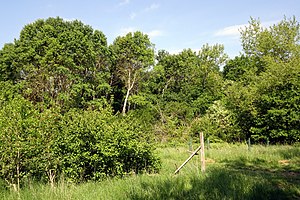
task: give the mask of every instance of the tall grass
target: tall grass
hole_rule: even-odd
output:
[[[0,190],[0,199],[22,199],[26,200],[33,199],[49,200],[82,199],[103,199],[107,200],[112,199],[219,199],[300,199],[300,148],[295,146],[253,146],[249,151],[246,145],[215,144],[211,144],[210,149],[206,151],[207,170],[204,174],[200,172],[200,160],[199,156],[195,156],[177,175],[172,175],[176,169],[190,154],[186,146],[158,148],[157,152],[162,159],[162,168],[160,174],[148,175],[148,174],[125,177],[121,179],[108,179],[101,182],[90,182],[77,185],[73,184],[67,184],[62,180],[53,188],[46,184],[35,183],[27,186],[20,191],[20,195],[5,189]]]

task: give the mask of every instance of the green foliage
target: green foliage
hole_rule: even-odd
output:
[[[229,82],[225,91],[225,95],[224,99],[226,107],[233,113],[233,117],[237,130],[239,133],[236,139],[240,138],[242,139],[246,139],[250,137],[251,133],[250,134],[250,129],[253,125],[254,124],[253,120],[254,120],[253,114],[255,109],[253,103],[253,89],[250,85],[244,86],[242,83],[238,82]]]
[[[45,20],[38,20],[31,24],[26,25],[21,31],[19,39],[12,44],[6,45],[1,52],[0,63],[1,74],[2,80],[10,80],[24,83],[23,96],[35,103],[40,102],[44,103],[49,106],[55,104],[65,108],[75,107],[86,108],[90,102],[102,96],[107,96],[110,92],[110,87],[108,83],[109,77],[109,72],[108,68],[110,64],[109,57],[109,53],[105,35],[101,32],[93,29],[79,21],[65,21],[60,18],[49,18]]]
[[[8,183],[12,188],[17,189],[24,184],[25,179],[30,179],[46,181],[47,180],[52,183],[56,180],[60,165],[59,156],[57,153],[57,139],[59,132],[59,128],[58,123],[61,117],[58,110],[50,109],[40,113],[35,108],[29,101],[24,99],[23,97],[17,96],[5,103],[0,111],[0,141],[1,157],[0,161],[1,165],[1,172],[0,177]]]
[[[286,142],[291,143],[299,141],[299,106],[299,78],[300,74],[299,67],[299,43],[300,39],[299,35],[300,25],[294,18],[290,19],[285,18],[281,22],[268,28],[262,28],[258,20],[251,19],[248,26],[241,34],[243,48],[246,54],[245,56],[237,57],[226,65],[223,73],[226,78],[236,82],[228,81],[225,93],[225,99],[227,108],[233,111],[235,121],[238,126],[240,131],[240,135],[244,135],[244,138],[252,137],[256,141],[264,141],[268,140],[275,143],[279,142],[281,143]]]
[[[244,55],[240,55],[242,56],[237,56],[233,59],[229,60],[224,67],[223,71],[223,75],[225,79],[235,81],[242,81],[246,84],[248,84],[247,77],[248,77],[247,74],[251,73],[255,73],[252,75],[254,75],[259,71],[258,68],[259,67],[261,66],[258,60],[258,59],[251,58]]]
[[[138,84],[143,78],[143,76],[149,68],[150,66],[154,64],[154,45],[150,41],[149,37],[138,31],[134,33],[129,33],[125,36],[121,37],[117,37],[114,42],[110,47],[111,51],[113,52],[115,65],[113,69],[113,73],[115,76],[116,82],[121,81],[124,86],[126,90],[126,93],[123,105],[122,114],[125,115],[126,111],[130,109],[127,108],[128,99],[132,93],[133,94],[137,93],[138,88]]]
[[[88,180],[99,180],[109,176],[123,176],[127,174],[158,171],[160,167],[159,159],[153,153],[153,147],[150,139],[139,124],[130,116],[122,118],[113,115],[110,109],[80,111],[78,110],[71,110],[63,115],[60,114],[60,110],[52,108],[38,112],[30,102],[19,96],[4,103],[0,112],[0,150],[1,154],[0,163],[0,178],[6,181],[9,185],[17,190],[24,184],[25,179],[29,179],[47,181],[53,185],[62,175],[68,180],[74,182],[80,182]]]
[[[19,190],[21,181],[24,177],[28,176],[30,172],[28,165],[30,165],[35,149],[33,149],[31,144],[35,142],[31,139],[35,133],[32,131],[33,127],[32,125],[34,121],[35,111],[30,103],[21,97],[17,97],[6,103],[2,107],[0,111],[0,152],[1,156],[0,163],[1,171],[0,177],[16,190]],[[29,169],[29,173],[25,172]]]
[[[222,45],[204,45],[198,53],[194,52],[190,49],[184,50],[180,53],[176,55],[171,55],[165,51],[159,51],[157,58],[158,62],[150,72],[148,78],[141,88],[147,95],[149,101],[156,112],[159,119],[155,127],[156,135],[164,141],[169,137],[173,139],[177,138],[187,138],[190,133],[190,127],[194,118],[205,114],[206,111],[214,101],[220,99],[222,95],[222,89],[223,79],[219,69],[221,65],[223,65],[227,58]]]
[[[238,133],[235,126],[234,125],[234,117],[232,112],[226,108],[223,102],[221,101],[215,101],[209,108],[204,116],[198,119],[194,125],[193,123],[193,132],[195,133],[204,132],[205,134],[205,138],[209,138],[211,142],[212,141],[226,141],[231,142],[243,139],[244,138],[239,138]]]
[[[138,119],[130,115],[126,117],[114,116],[111,107],[111,87],[114,81],[114,73],[112,61],[122,62],[128,58],[126,68],[133,68],[140,76],[153,62],[154,51],[147,35],[137,32],[132,35],[116,39],[114,47],[119,49],[108,49],[105,35],[101,31],[95,30],[79,21],[65,21],[60,18],[49,18],[45,20],[38,20],[31,24],[26,25],[21,32],[19,39],[15,40],[14,44],[7,44],[0,52],[0,92],[0,144],[1,156],[0,160],[1,172],[0,177],[17,190],[28,179],[47,181],[53,186],[62,175],[70,181],[78,182],[88,180],[98,180],[108,176],[122,176],[126,174],[157,171],[159,167],[159,160],[153,153],[152,139],[149,135],[149,129],[145,129],[150,122],[146,125],[140,125],[143,119]],[[141,96],[136,96],[136,100],[132,99],[133,105],[144,106]],[[123,56],[124,51],[128,53]]]
[[[61,124],[62,129],[62,133],[59,144],[59,149],[63,166],[62,171],[66,177],[70,178],[74,181],[87,180],[98,180],[108,176],[121,176],[130,173],[139,173],[145,171],[149,172],[158,170],[159,164],[158,159],[152,155],[152,146],[142,139],[143,135],[142,129],[131,119],[123,118],[119,119],[114,116],[108,110],[96,111],[91,110],[80,112],[75,109],[65,114],[64,118]]]
[[[18,97],[20,97],[20,94],[19,94],[22,89],[22,85],[18,84],[14,84],[10,81],[0,81],[0,105],[1,107],[5,105],[6,103],[10,102],[13,98]]]
[[[260,58],[264,56],[269,56],[282,61],[286,61],[290,59],[294,54],[295,50],[299,44],[300,36],[299,28],[300,28],[299,22],[297,22],[295,17],[288,19],[285,16],[284,19],[277,24],[272,25],[268,28],[263,28],[259,20],[251,18],[249,25],[245,29],[241,31],[241,36],[242,46],[245,53],[249,56],[259,57]]]
[[[15,81],[18,77],[19,79],[19,74],[17,74],[16,69],[16,67],[14,61],[16,57],[15,48],[14,44],[5,44],[2,50],[0,50],[0,81],[6,81],[10,80]]]
[[[275,142],[289,142],[287,143],[297,142],[300,140],[299,136],[300,130],[299,122],[300,110],[300,100],[299,96],[300,88],[300,84],[299,80],[300,76],[300,71],[299,58],[291,60],[289,63],[269,61],[269,65],[266,71],[257,77],[256,85],[257,89],[256,93],[257,93],[254,103],[256,108],[255,119],[255,125],[251,128],[252,134],[257,135],[263,138],[270,138],[270,141]]]

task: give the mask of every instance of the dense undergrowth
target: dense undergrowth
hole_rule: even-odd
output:
[[[152,174],[132,175],[121,178],[109,178],[100,182],[94,182],[92,181],[80,184],[74,184],[66,183],[63,178],[53,187],[47,184],[35,183],[30,183],[18,193],[9,190],[1,189],[0,199],[16,199],[18,198],[26,200],[33,199],[140,199],[296,199],[300,198],[300,146],[261,146],[255,145],[251,147],[250,152],[246,145],[242,144],[231,145],[229,144],[211,144],[209,149],[206,149],[206,158],[207,170],[203,175],[200,171],[200,160],[198,156],[194,157],[180,172],[177,176],[173,174],[175,170],[190,154],[187,146],[178,146],[157,148],[157,152],[162,159],[162,168],[159,174]]]

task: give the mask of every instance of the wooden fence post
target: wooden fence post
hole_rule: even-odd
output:
[[[188,143],[189,147],[189,151],[193,151],[192,141],[192,137],[191,136]]]
[[[207,150],[209,150],[210,146],[210,141],[208,137],[207,139]]]
[[[252,139],[248,138],[248,144],[247,142],[248,146],[248,151],[251,151],[251,140]]]
[[[200,146],[201,146],[200,150],[200,154],[201,168],[201,172],[205,172],[205,160],[204,145],[204,139],[203,132],[200,132]]]

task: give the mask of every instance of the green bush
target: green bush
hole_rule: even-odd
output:
[[[58,142],[62,165],[62,171],[64,175],[72,180],[98,180],[106,176],[121,176],[130,173],[139,173],[144,171],[151,172],[159,169],[159,161],[152,153],[153,147],[149,144],[141,137],[143,133],[141,129],[133,120],[129,120],[125,117],[121,118],[111,115],[111,112],[106,110],[98,111],[94,111],[90,110],[81,112],[73,110],[65,114],[61,124],[62,132]]]
[[[79,111],[74,109],[62,115],[59,109],[54,108],[41,110],[36,109],[33,104],[21,97],[16,97],[1,104],[0,115],[0,179],[4,180],[11,187],[18,190],[25,180],[33,179],[40,181],[48,181],[53,185],[62,175],[68,180],[74,182],[79,182],[89,180],[99,180],[107,176],[121,176],[133,173],[150,172],[154,172],[158,170],[160,165],[160,161],[153,153],[153,147],[147,139],[141,125],[130,117],[121,117],[113,115],[111,109]]]

